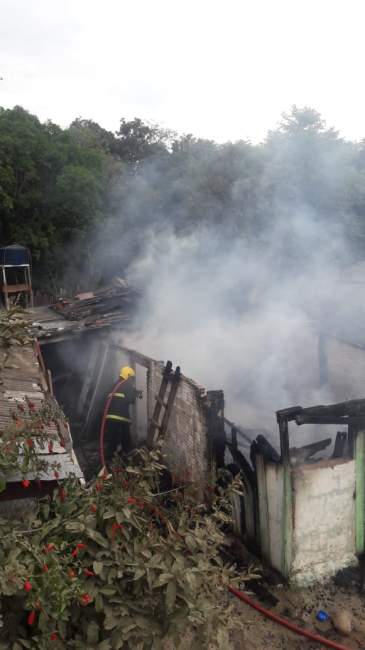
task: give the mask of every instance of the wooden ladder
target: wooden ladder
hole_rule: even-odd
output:
[[[149,425],[147,440],[147,444],[149,448],[152,448],[158,439],[163,437],[166,433],[168,424],[172,410],[181,375],[180,367],[178,365],[172,374],[172,365],[171,361],[168,361],[165,366],[159,392],[157,396],[153,415]],[[167,390],[169,384],[171,384],[169,394],[167,400],[165,399]],[[162,418],[160,422],[162,410],[163,412]]]

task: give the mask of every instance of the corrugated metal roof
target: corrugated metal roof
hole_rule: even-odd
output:
[[[36,342],[18,346],[12,346],[6,350],[0,348],[0,355],[2,351],[3,365],[0,371],[0,432],[5,430],[10,425],[14,424],[13,413],[17,411],[17,404],[25,405],[27,400],[33,402],[36,408],[40,407],[49,393],[47,382],[37,356]],[[38,451],[49,464],[57,462],[59,466],[58,470],[59,480],[71,475],[82,477],[82,473],[72,449],[72,441],[68,425],[60,423],[62,435],[66,442],[66,447],[62,447],[59,443],[55,441],[52,455],[48,450],[48,446],[41,448],[38,444]],[[54,470],[51,466],[49,470],[38,477],[44,480],[55,480]],[[46,426],[46,431],[53,435],[58,435],[58,429],[54,422]],[[11,482],[21,480],[24,476],[15,475],[7,480]],[[26,478],[33,479],[34,475],[30,474]]]

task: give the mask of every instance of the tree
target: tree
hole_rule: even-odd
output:
[[[130,121],[122,118],[118,132],[116,134],[118,141],[116,150],[120,158],[130,164],[134,165],[149,157],[167,153],[167,145],[171,135],[169,131],[162,129],[156,125],[143,122],[140,118],[135,118]]]

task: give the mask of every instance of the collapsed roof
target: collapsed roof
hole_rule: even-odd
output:
[[[126,281],[120,278],[114,278],[113,286],[95,291],[78,294],[73,300],[61,299],[54,304],[46,307],[36,307],[33,311],[34,320],[33,325],[36,336],[41,339],[52,339],[61,340],[71,335],[93,330],[131,322],[132,316],[135,312],[140,295],[139,291],[129,286]]]

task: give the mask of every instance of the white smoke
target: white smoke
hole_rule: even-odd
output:
[[[223,388],[226,396],[226,414],[242,426],[268,428],[276,431],[275,411],[298,403],[304,406],[331,401],[331,389],[320,387],[318,361],[318,334],[328,320],[340,310],[343,297],[338,294],[339,272],[336,261],[343,242],[332,234],[329,239],[323,224],[316,223],[308,212],[294,215],[290,222],[273,228],[267,241],[251,246],[243,239],[225,241],[223,228],[218,231],[204,229],[193,235],[178,237],[171,232],[155,235],[151,231],[141,253],[129,269],[130,281],[143,289],[144,297],[135,328],[128,336],[128,345],[160,359],[169,359],[182,366],[183,372],[209,389]],[[286,253],[293,260],[292,267],[277,257]],[[291,245],[294,241],[297,255],[292,256]]]

